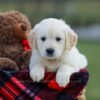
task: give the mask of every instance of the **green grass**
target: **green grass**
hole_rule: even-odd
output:
[[[87,67],[89,71],[90,75],[89,81],[87,87],[87,93],[86,91],[87,100],[100,100],[100,43],[85,42],[81,42],[81,40],[78,45],[79,50],[86,55],[86,56],[88,60],[88,67]]]
[[[83,26],[88,25],[95,23],[100,23],[100,1],[98,0],[82,0],[84,1],[80,0],[57,0],[59,1],[53,0],[43,0],[42,2],[38,2],[38,0],[27,0],[29,1],[25,0],[24,2],[20,0],[0,0],[0,12],[4,11],[13,10],[18,10],[27,15],[29,18],[32,24],[33,25],[43,19],[43,18],[52,17],[62,18],[62,19],[66,20],[66,22],[72,26],[81,26],[79,25]]]
[[[99,12],[100,6],[100,1],[98,0],[99,1],[95,0],[88,1],[90,0],[86,0],[80,1],[82,0],[77,0],[75,1],[73,0],[69,2],[68,3],[66,7],[67,10],[68,8],[66,15],[66,17],[70,24],[75,25],[75,26],[78,25],[78,26],[81,25],[89,25],[93,23],[100,23],[100,10]]]

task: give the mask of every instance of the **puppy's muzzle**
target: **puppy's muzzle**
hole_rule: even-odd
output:
[[[50,48],[46,49],[46,52],[48,56],[53,56],[54,54],[54,49]]]

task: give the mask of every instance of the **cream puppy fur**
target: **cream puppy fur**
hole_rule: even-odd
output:
[[[76,33],[62,20],[57,19],[53,18],[47,18],[49,19],[45,19],[36,25],[35,26],[29,34],[28,37],[29,42],[32,49],[32,53],[29,65],[30,71],[30,76],[33,80],[34,81],[38,82],[42,79],[44,78],[45,69],[47,71],[56,72],[56,80],[59,86],[64,87],[68,84],[70,80],[70,76],[75,72],[77,72],[81,69],[86,67],[87,65],[87,60],[85,56],[79,52],[77,48],[76,49],[77,39],[78,37]]]

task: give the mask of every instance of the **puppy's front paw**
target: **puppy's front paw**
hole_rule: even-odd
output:
[[[57,82],[59,86],[64,87],[69,83],[70,79],[70,75],[67,74],[62,72],[57,72],[56,79]]]
[[[30,72],[30,76],[34,82],[38,82],[44,78],[44,75],[45,71],[43,67],[37,67],[33,68]]]

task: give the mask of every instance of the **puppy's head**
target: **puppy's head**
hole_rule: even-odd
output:
[[[68,51],[74,46],[75,46],[75,45],[77,41],[77,36],[68,25],[65,24],[64,21],[52,18],[47,18],[49,19],[46,19],[42,21],[33,28],[33,30],[29,33],[28,38],[31,48],[34,50],[34,49],[39,51],[39,53],[43,58],[50,59],[57,59],[61,57],[65,50],[69,50]]]

